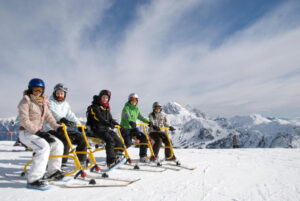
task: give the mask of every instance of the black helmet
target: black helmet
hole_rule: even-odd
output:
[[[105,90],[101,90],[99,94],[99,96],[100,100],[103,95],[107,95],[109,97],[109,101],[111,97],[111,92],[109,90],[103,89]]]

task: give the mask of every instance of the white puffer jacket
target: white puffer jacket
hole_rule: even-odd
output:
[[[72,111],[70,106],[68,102],[66,101],[62,101],[60,102],[56,100],[55,99],[52,94],[49,100],[50,102],[49,110],[50,109],[56,121],[60,121],[61,118],[65,118],[70,121],[74,122],[77,124],[81,124],[81,123],[76,116]],[[51,129],[49,125],[45,125],[45,130],[47,131]]]

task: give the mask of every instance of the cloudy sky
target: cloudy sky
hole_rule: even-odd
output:
[[[227,117],[257,113],[267,116],[285,117],[289,118],[300,117],[300,2],[296,0],[255,0],[249,1],[227,0],[155,0],[151,1],[133,0],[88,0],[62,0],[37,1],[0,0],[0,89],[1,93],[0,106],[0,117],[16,116],[18,103],[31,78],[42,78],[46,84],[46,94],[51,95],[55,83],[64,82],[69,88],[68,100],[76,114],[83,116],[94,95],[102,89],[108,89],[112,91],[111,108],[117,120],[129,93],[135,92],[140,96],[139,103],[141,111],[146,115],[151,109],[153,101],[159,101],[163,104],[173,100],[183,105],[189,104],[201,110],[211,117],[222,116]]]

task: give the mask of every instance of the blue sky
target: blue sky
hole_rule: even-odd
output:
[[[192,0],[181,1],[177,0],[138,1],[130,0],[114,1],[97,0],[91,1],[14,1],[0,1],[0,87],[2,94],[0,109],[0,117],[16,116],[17,112],[16,106],[22,97],[22,92],[31,78],[36,77],[44,79],[46,83],[46,94],[50,95],[55,84],[61,81],[69,86],[70,92],[67,98],[76,114],[83,116],[94,95],[104,88],[111,90],[113,95],[111,100],[112,110],[117,120],[129,93],[136,92],[140,97],[140,108],[145,115],[150,112],[153,101],[167,102],[175,101],[183,105],[189,104],[198,108],[212,117],[242,115],[257,113],[267,116],[286,117],[291,118],[300,117],[300,81],[300,13],[300,2],[296,0],[277,1]]]

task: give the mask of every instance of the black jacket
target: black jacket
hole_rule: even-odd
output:
[[[111,114],[109,108],[102,106],[99,102],[99,96],[94,96],[93,99],[92,105],[88,107],[88,119],[89,125],[91,128],[93,132],[104,132],[109,130],[109,128],[114,128],[115,125],[118,125],[118,123],[113,119]]]

